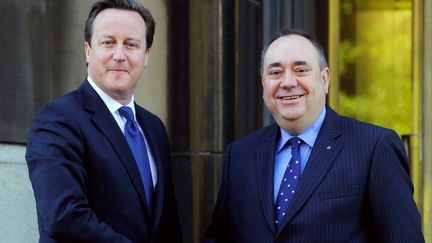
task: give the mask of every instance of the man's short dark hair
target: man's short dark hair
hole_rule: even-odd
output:
[[[141,4],[135,0],[102,0],[93,4],[90,11],[89,15],[86,21],[84,35],[85,33],[85,41],[91,46],[91,40],[93,32],[93,24],[96,17],[99,13],[106,9],[112,8],[117,9],[121,9],[134,11],[139,13],[144,20],[146,27],[146,43],[147,49],[152,47],[153,39],[155,28],[155,22],[149,10]]]
[[[285,28],[278,32],[263,49],[261,55],[261,74],[263,74],[264,57],[267,51],[269,46],[276,40],[282,37],[293,35],[298,35],[303,37],[309,40],[316,49],[318,53],[319,57],[319,62],[320,70],[322,70],[328,66],[323,49],[319,42],[314,37],[307,33],[303,31],[295,29]]]

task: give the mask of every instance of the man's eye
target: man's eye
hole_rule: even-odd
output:
[[[271,79],[277,79],[281,78],[282,74],[283,76],[283,71],[277,70],[273,70],[275,71],[270,71],[268,77]]]
[[[134,43],[127,43],[127,45],[126,46],[131,49],[134,49],[138,47],[138,44]]]
[[[111,46],[115,43],[114,42],[110,40],[105,40],[107,41],[103,41],[100,43],[104,46]]]
[[[300,68],[296,70],[296,72],[301,74],[304,73],[305,73],[309,70],[305,68]]]
[[[269,74],[271,76],[277,76],[281,74],[283,72],[276,70],[272,71],[270,71]]]

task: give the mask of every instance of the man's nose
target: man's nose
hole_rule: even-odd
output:
[[[282,88],[291,88],[296,86],[297,85],[297,81],[295,77],[295,76],[288,72],[287,71],[284,75],[283,79],[280,84]]]
[[[123,46],[119,45],[120,46],[117,46],[113,55],[113,57],[114,61],[121,62],[125,60],[126,58]]]

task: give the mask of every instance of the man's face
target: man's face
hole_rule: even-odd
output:
[[[148,57],[149,53],[146,47],[146,34],[145,23],[142,17],[136,12],[127,10],[111,9],[104,10],[97,15],[93,24],[93,31],[91,43],[85,43],[85,47],[86,59],[88,63],[88,74],[97,85],[106,93],[116,100],[123,104],[129,103],[139,79],[148,62]]]
[[[307,128],[319,115],[322,111],[325,104],[325,97],[328,92],[329,82],[329,72],[328,67],[321,71],[319,65],[319,56],[317,50],[310,41],[303,37],[298,35],[290,35],[279,38],[272,43],[265,54],[263,65],[262,83],[263,87],[263,97],[266,105],[272,114],[278,125],[293,135],[297,135]]]

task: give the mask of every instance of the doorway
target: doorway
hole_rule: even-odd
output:
[[[418,208],[422,213],[422,182],[421,139],[421,114],[422,106],[420,69],[421,47],[418,43],[421,38],[418,6],[420,0],[330,0],[329,5],[330,10],[329,25],[329,51],[330,67],[333,72],[329,102],[340,114],[393,129],[401,136],[407,150],[410,161],[410,171],[415,190],[414,195]]]

